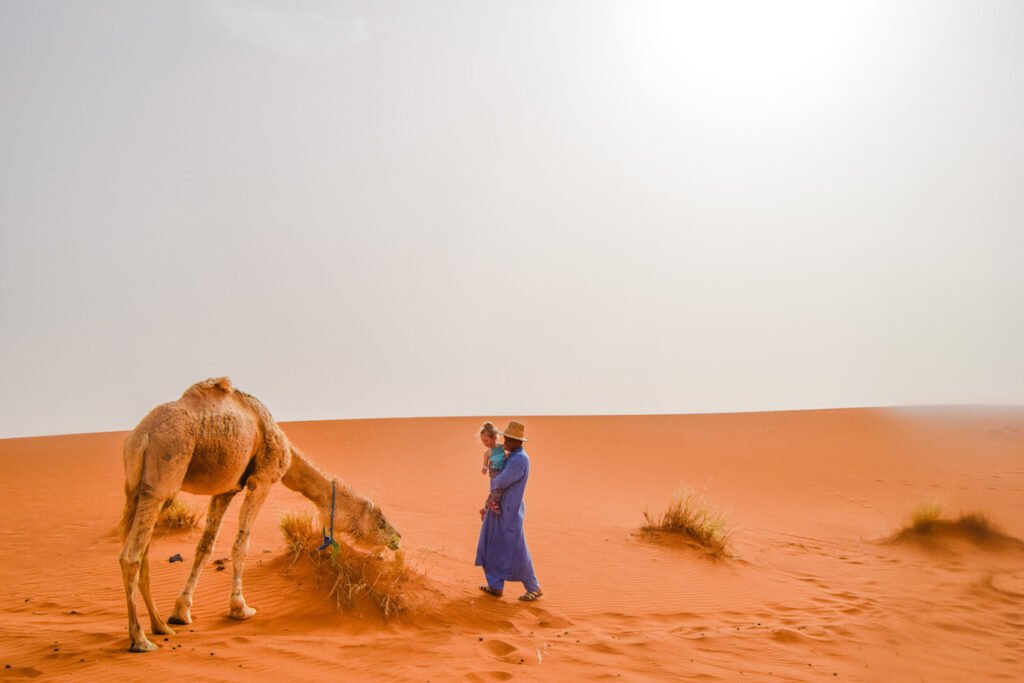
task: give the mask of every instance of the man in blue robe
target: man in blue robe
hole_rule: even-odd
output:
[[[490,490],[503,489],[500,504],[502,513],[498,514],[492,509],[487,510],[480,533],[475,564],[483,567],[487,584],[479,587],[486,593],[499,597],[503,594],[505,581],[521,581],[527,590],[519,599],[523,601],[534,601],[542,595],[525,539],[523,524],[525,509],[523,498],[529,475],[530,461],[522,445],[526,440],[524,426],[520,423],[512,421],[504,432],[499,432],[504,438],[504,445],[508,455],[503,469],[490,480]]]

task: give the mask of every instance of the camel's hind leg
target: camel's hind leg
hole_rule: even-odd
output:
[[[208,509],[205,529],[196,549],[195,559],[188,579],[175,603],[174,609],[168,621],[173,624],[179,624],[183,625],[192,623],[190,612],[193,601],[193,595],[203,567],[211,554],[221,526],[224,514],[237,492],[233,491],[211,497]]]
[[[247,605],[242,594],[242,579],[244,559],[247,552],[253,524],[271,488],[271,484],[250,478],[248,485],[248,490],[240,512],[239,531],[233,546],[232,556],[233,562],[233,580],[229,616],[234,619],[241,620],[249,619],[256,614],[256,610]]]
[[[158,647],[147,639],[140,625],[138,617],[135,596],[139,583],[143,559],[146,554],[162,501],[148,495],[140,493],[137,504],[134,520],[128,532],[120,558],[120,562],[127,601],[130,639],[130,650],[134,652],[154,651]]]
[[[142,562],[141,566],[139,587],[149,613],[152,633],[162,635],[175,635],[175,633],[159,615],[152,597],[150,587],[149,549],[148,545],[142,555]]]

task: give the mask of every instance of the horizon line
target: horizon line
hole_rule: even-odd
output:
[[[438,420],[479,419],[503,417],[517,417],[521,419],[591,417],[652,417],[769,414],[871,410],[976,410],[997,411],[1001,410],[1024,411],[1024,404],[974,403],[958,404],[904,404],[839,406],[818,408],[794,408],[771,410],[730,410],[695,412],[629,412],[607,413],[550,413],[546,414],[510,413],[459,415],[395,415],[391,416],[324,418],[274,420],[280,425],[326,422],[341,422],[403,420]],[[134,427],[94,431],[8,436],[0,437],[0,442],[18,440],[127,433],[133,431]]]

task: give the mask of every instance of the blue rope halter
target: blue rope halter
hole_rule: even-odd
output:
[[[324,536],[322,545],[317,549],[322,551],[334,544],[333,534],[334,528],[335,498],[335,481],[332,479],[332,497],[330,521],[330,534],[326,533],[326,529],[323,530]]]

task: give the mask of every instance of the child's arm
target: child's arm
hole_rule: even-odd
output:
[[[490,452],[485,450],[483,457],[483,461],[482,474],[487,474],[488,470]]]

